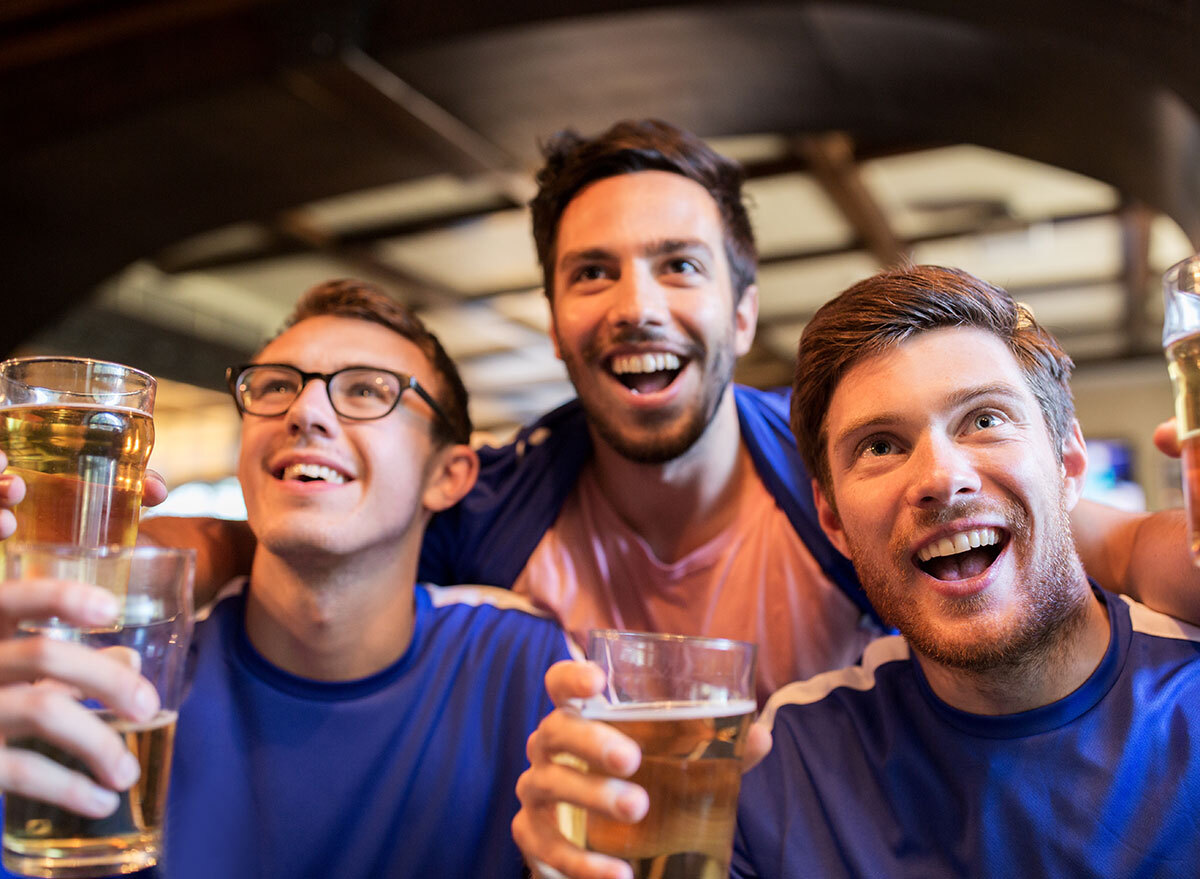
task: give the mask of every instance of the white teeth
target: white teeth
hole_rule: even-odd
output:
[[[297,479],[301,477],[306,477],[336,484],[343,484],[346,480],[342,474],[327,466],[309,463],[297,463],[289,465],[283,470],[282,479],[286,480]]]
[[[927,561],[933,558],[952,555],[967,551],[968,549],[997,544],[1000,540],[1000,534],[998,530],[993,528],[982,528],[982,529],[959,532],[949,537],[942,538],[926,546],[917,552],[917,556],[920,561]]]
[[[621,355],[613,358],[611,364],[611,371],[616,375],[636,373],[650,373],[681,368],[678,356],[671,353],[642,353],[636,354]]]

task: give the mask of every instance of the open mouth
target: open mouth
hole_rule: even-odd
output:
[[[676,354],[664,352],[648,352],[617,355],[609,360],[609,370],[616,379],[635,394],[647,394],[664,390],[676,379],[688,362]]]
[[[324,482],[334,484],[345,484],[348,480],[346,475],[328,466],[309,463],[297,463],[288,465],[274,473],[275,478],[285,481],[316,482]]]
[[[1000,529],[990,527],[962,531],[934,541],[916,552],[915,562],[920,569],[934,578],[945,581],[963,580],[978,576],[988,569],[994,562],[1008,542],[1008,534]]]

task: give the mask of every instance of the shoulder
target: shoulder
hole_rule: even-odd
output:
[[[886,685],[888,675],[895,670],[897,663],[908,665],[911,661],[911,653],[908,644],[900,635],[890,635],[875,639],[865,648],[860,664],[823,673],[808,679],[786,685],[774,693],[765,706],[759,721],[772,728],[784,716],[798,715],[807,716],[805,712],[841,710],[845,703],[839,699],[836,710],[830,698],[836,694],[848,692],[878,696],[881,685]]]
[[[1116,597],[1128,607],[1131,628],[1134,633],[1149,637],[1200,645],[1200,627],[1188,623],[1150,608],[1125,595],[1120,595]]]
[[[506,589],[480,585],[436,586],[423,584],[418,586],[428,597],[435,621],[452,629],[477,633],[487,631],[490,637],[501,636],[527,643],[542,644],[552,651],[563,653],[563,658],[579,655],[579,651],[553,617],[545,611],[535,607],[525,598]]]

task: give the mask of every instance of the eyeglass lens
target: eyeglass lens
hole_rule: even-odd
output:
[[[336,372],[329,377],[327,391],[334,409],[337,413],[350,418],[368,418],[381,417],[391,410],[402,390],[399,379],[394,375],[383,371],[366,368],[351,368]],[[302,391],[304,381],[299,371],[284,367],[265,365],[244,370],[238,385],[242,408],[253,414],[279,414],[286,410]]]

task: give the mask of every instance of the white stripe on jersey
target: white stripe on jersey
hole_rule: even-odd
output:
[[[1125,595],[1118,595],[1129,607],[1130,617],[1133,631],[1159,637],[1200,642],[1200,627],[1188,623],[1165,614],[1153,610]]]
[[[488,605],[503,610],[515,610],[535,616],[557,622],[552,614],[535,606],[524,597],[508,589],[481,585],[436,586],[422,583],[417,586],[426,590],[434,607],[443,607],[455,604],[474,606]],[[572,657],[581,660],[585,658],[584,653],[564,630],[563,636]]]
[[[892,635],[878,638],[869,643],[864,651],[862,661],[857,665],[822,673],[806,680],[788,684],[776,691],[769,699],[757,721],[771,728],[778,707],[788,704],[810,704],[821,700],[836,688],[843,687],[864,691],[871,689],[875,683],[875,672],[881,666],[889,662],[907,660],[910,655],[908,644],[901,635]]]

